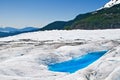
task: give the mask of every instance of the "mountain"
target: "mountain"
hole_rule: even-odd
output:
[[[62,30],[66,27],[65,26],[71,25],[73,22],[73,20],[69,21],[56,21],[47,25],[44,27],[39,30]]]
[[[81,19],[77,19],[72,23],[73,24],[68,27],[71,29],[109,29],[120,28],[120,4],[118,4],[114,6],[109,8],[104,8],[100,10],[85,14],[83,15],[87,15],[87,16]],[[77,16],[80,17],[82,16]]]
[[[18,29],[10,27],[6,27],[4,28],[0,28],[0,32],[13,32],[18,31]]]
[[[40,29],[38,28],[31,27],[27,27],[20,29],[18,29],[10,27],[6,27],[4,28],[0,28],[0,37],[4,37],[16,35],[21,33],[30,32],[38,31]]]
[[[91,29],[109,29],[120,28],[120,3],[119,5],[120,1],[120,0],[111,0],[111,1],[107,3],[104,7],[99,10],[91,12],[85,14],[81,14],[76,17],[76,18],[70,21],[65,22],[59,21],[51,23],[48,25],[42,28],[41,30],[50,30],[59,29],[57,30],[64,29],[88,29],[86,30]],[[111,6],[106,6],[109,5]]]
[[[51,23],[40,29],[43,30],[48,30],[55,29],[59,29],[59,30],[63,29],[65,25],[67,22],[63,21],[57,21],[53,22],[51,25]]]
[[[25,28],[18,30],[21,32],[27,32],[39,30],[39,28],[31,27],[25,27]]]

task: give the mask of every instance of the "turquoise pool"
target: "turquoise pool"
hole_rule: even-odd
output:
[[[76,71],[86,67],[91,64],[105,54],[107,51],[97,51],[99,52],[94,52],[88,53],[88,54],[78,58],[75,58],[71,60],[59,63],[53,64],[48,66],[49,70],[57,72],[65,72],[72,73],[76,72]]]

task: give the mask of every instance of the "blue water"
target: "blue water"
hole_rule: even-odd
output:
[[[49,70],[57,72],[65,72],[72,73],[76,72],[76,71],[86,67],[98,59],[106,53],[108,51],[101,51],[97,52],[93,52],[89,53],[88,54],[78,58],[75,58],[71,60],[59,63],[53,64],[48,66]]]

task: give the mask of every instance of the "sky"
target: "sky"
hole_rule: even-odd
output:
[[[33,26],[34,27],[38,27],[40,28],[52,22],[57,21],[67,21],[73,19],[79,14],[81,14],[93,11],[101,7],[110,0],[0,0],[0,27],[11,27],[20,28]]]

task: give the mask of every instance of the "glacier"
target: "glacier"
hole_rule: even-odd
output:
[[[120,67],[119,69],[120,63],[120,29],[108,29],[104,30],[61,30],[43,31],[33,32],[16,35],[3,38],[0,38],[0,80],[119,80],[120,78]],[[48,67],[51,64],[64,62],[78,57],[86,55],[89,53],[99,51],[105,51],[103,50],[108,50],[108,52],[106,53],[100,58],[96,61],[86,67],[75,72],[71,74],[70,73],[50,71]]]

